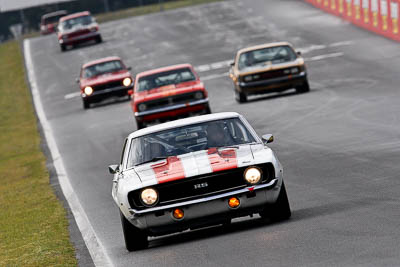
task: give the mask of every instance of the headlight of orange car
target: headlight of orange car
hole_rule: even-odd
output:
[[[131,85],[132,81],[131,78],[128,77],[123,80],[123,85],[127,87]]]
[[[93,88],[89,86],[88,86],[84,88],[84,93],[87,95],[91,95],[93,92]]]
[[[147,108],[146,104],[142,103],[138,105],[138,109],[139,111],[143,111],[147,109]]]
[[[244,177],[247,182],[252,185],[259,183],[261,179],[262,175],[262,174],[260,169],[256,167],[250,167],[246,169],[244,173]]]
[[[158,193],[155,189],[151,188],[147,188],[143,190],[142,191],[140,195],[141,199],[141,201],[147,206],[151,206],[157,203],[158,199]]]

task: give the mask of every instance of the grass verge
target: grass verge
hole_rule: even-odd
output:
[[[49,174],[46,167],[45,158],[40,147],[41,142],[30,94],[25,81],[23,59],[18,43],[13,40],[0,45],[0,191],[0,266],[77,266],[75,251],[69,239],[68,222],[65,211],[49,183]]]
[[[175,0],[177,1],[172,1],[161,4],[156,4],[148,5],[126,9],[116,11],[102,14],[96,15],[96,19],[99,23],[104,22],[136,16],[159,12],[162,10],[167,10],[180,8],[190,6],[209,3],[214,2],[225,1],[223,0]]]

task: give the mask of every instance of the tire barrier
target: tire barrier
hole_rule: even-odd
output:
[[[307,2],[322,10],[340,17],[356,25],[376,33],[397,41],[400,41],[399,24],[399,10],[400,0],[304,0]]]

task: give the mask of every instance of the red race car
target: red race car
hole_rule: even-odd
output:
[[[44,35],[52,33],[56,31],[58,24],[60,18],[67,15],[67,11],[65,10],[61,10],[54,12],[45,14],[41,17],[40,30],[41,34]]]
[[[125,66],[125,65],[119,57],[108,57],[86,63],[81,67],[80,78],[76,80],[80,86],[82,100],[84,109],[89,108],[91,103],[98,102],[110,96],[129,96],[131,95],[127,92],[133,88],[133,82],[131,73],[129,72],[130,68]]]
[[[181,64],[148,71],[140,73],[136,76],[132,102],[131,103],[138,129],[145,127],[146,124],[157,121],[161,122],[176,118],[185,117],[195,114],[207,114],[211,113],[208,98],[208,94],[203,84],[190,64]]]
[[[99,31],[99,27],[95,20],[91,15],[89,11],[85,11],[83,12],[75,13],[67,16],[61,17],[59,21],[58,30],[58,40],[60,45],[61,51],[65,51],[69,45],[73,47],[81,43],[90,41],[94,41],[98,43],[102,42],[102,38]]]

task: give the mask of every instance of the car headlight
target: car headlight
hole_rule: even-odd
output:
[[[298,72],[299,71],[297,67],[293,67],[295,68],[291,68],[290,72],[293,74]]]
[[[89,86],[88,86],[84,88],[84,93],[87,95],[91,95],[93,92],[93,88]]]
[[[246,169],[244,173],[244,177],[245,179],[248,183],[253,185],[259,183],[261,179],[262,174],[260,169],[256,167],[250,167]]]
[[[199,91],[194,94],[195,99],[202,99],[203,97],[203,93]]]
[[[131,78],[128,77],[123,80],[123,85],[127,87],[131,85],[132,81]]]
[[[143,111],[147,109],[147,108],[146,104],[143,103],[138,105],[138,109],[139,111]]]
[[[252,81],[253,77],[250,75],[244,77],[244,81],[245,81],[247,82]]]
[[[151,188],[147,188],[143,190],[142,191],[140,195],[142,201],[144,205],[150,206],[154,205],[158,200],[158,193],[155,189]]]

